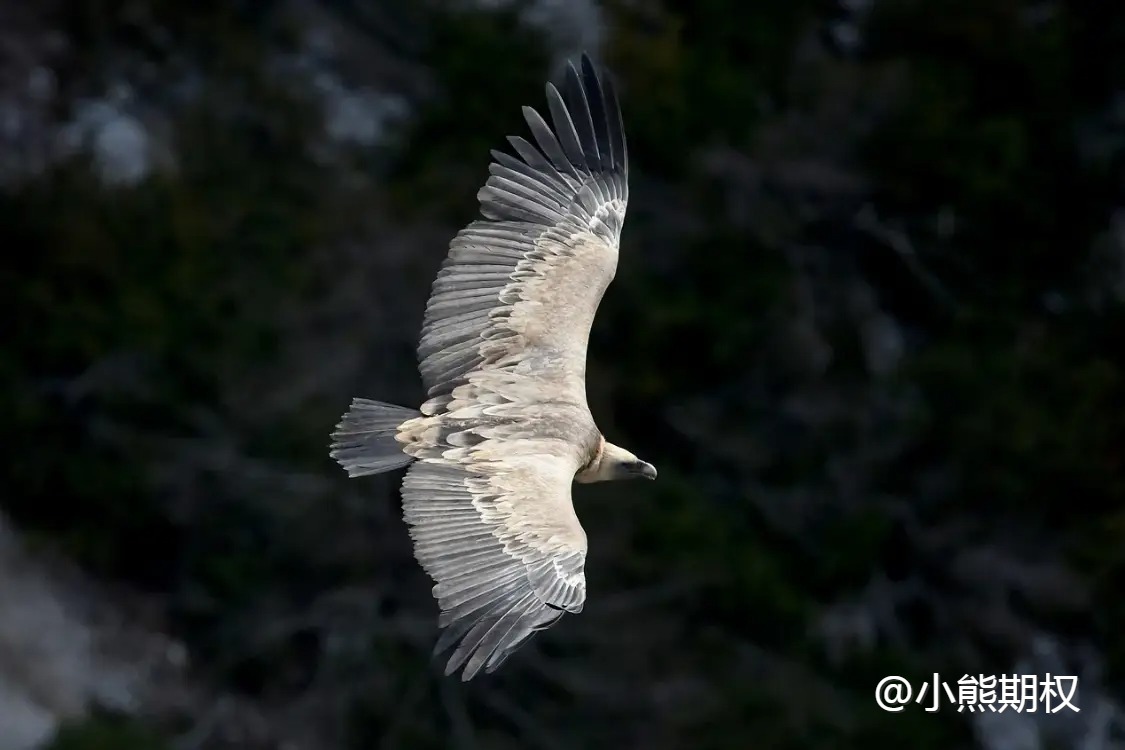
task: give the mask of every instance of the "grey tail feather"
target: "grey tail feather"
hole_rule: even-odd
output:
[[[400,425],[406,421],[422,415],[418,410],[362,398],[355,398],[333,433],[330,454],[347,472],[351,478],[390,471],[410,463],[415,459],[402,451],[404,445],[395,439]]]

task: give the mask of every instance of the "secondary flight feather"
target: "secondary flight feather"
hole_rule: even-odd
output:
[[[587,406],[585,383],[587,342],[598,306],[617,269],[619,242],[628,200],[628,156],[619,102],[610,79],[601,77],[585,54],[579,67],[569,63],[561,91],[549,82],[545,88],[549,121],[529,106],[522,109],[532,138],[508,137],[515,155],[493,150],[488,180],[478,193],[481,216],[458,233],[432,287],[418,347],[419,369],[428,396],[418,410],[356,398],[332,435],[331,455],[353,478],[409,466],[402,484],[403,511],[420,565],[435,581],[433,592],[441,610],[436,654],[453,648],[445,674],[463,667],[462,680],[494,670],[535,632],[584,607],[587,538],[572,505],[571,484],[641,477],[655,479],[655,467],[605,440]]]

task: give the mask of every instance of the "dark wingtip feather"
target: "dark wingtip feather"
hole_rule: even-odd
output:
[[[598,71],[589,55],[583,52],[578,62],[568,61],[565,78],[559,87],[550,81],[545,84],[546,109],[541,113],[529,105],[521,108],[531,134],[531,140],[513,136],[508,138],[519,159],[494,152],[489,178],[478,195],[484,219],[553,227],[567,210],[574,210],[583,216],[594,208],[575,204],[575,190],[586,189],[586,201],[628,200],[627,161],[620,107],[608,76]],[[604,231],[612,232],[619,229],[620,220],[603,219]],[[591,214],[584,221],[594,221]]]
[[[433,651],[434,658],[456,646],[444,667],[444,674],[449,677],[460,669],[462,681],[469,681],[482,672],[490,674],[537,633],[551,626],[563,616],[563,610],[545,604],[528,588],[514,590],[506,597],[490,604],[478,615],[452,620],[443,630]]]
[[[563,173],[574,173],[568,167],[587,172],[615,172],[627,177],[628,164],[621,107],[610,74],[596,65],[588,52],[582,52],[577,60],[568,60],[561,89],[551,82],[544,84],[550,124],[532,107],[523,106],[523,113],[542,152],[553,165]],[[565,157],[565,162],[560,164],[560,157]]]
[[[612,76],[609,71],[598,67],[587,52],[583,52],[580,57],[582,86],[587,100],[598,140],[599,150],[605,162],[603,169],[620,172],[626,176],[628,171],[628,164],[622,113]]]
[[[626,176],[628,175],[628,159],[622,112],[615,88],[611,78],[607,76],[604,82],[603,89],[607,123],[609,127],[609,135],[610,141],[613,145],[614,161],[614,168]]]
[[[547,82],[546,87],[546,96],[548,107],[554,127],[554,132],[567,158],[579,171],[586,172],[592,171],[586,160],[586,156],[578,129],[576,125],[575,113],[571,109],[578,109],[572,104],[568,104],[559,90],[553,83]]]
[[[602,150],[605,139],[600,139],[597,124],[597,118],[594,114],[591,104],[597,101],[597,97],[587,92],[587,86],[573,62],[568,62],[564,87],[564,93],[573,124],[577,132],[586,163],[593,172],[603,171],[611,164],[611,160],[605,159]]]

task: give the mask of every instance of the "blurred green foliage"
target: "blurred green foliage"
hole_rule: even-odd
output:
[[[126,720],[99,716],[79,722],[69,724],[61,728],[45,750],[169,750],[170,746],[152,731],[137,723]]]
[[[486,172],[491,149],[507,148],[504,138],[511,130],[513,112],[518,113],[525,103],[542,97],[547,59],[543,35],[525,30],[519,20],[520,2],[486,14],[470,9],[434,13],[427,28],[425,51],[428,71],[440,82],[437,96],[417,116],[391,174],[395,206],[412,218],[438,217],[467,224],[476,212],[476,193]],[[498,49],[504,49],[504,60],[494,58]]]
[[[114,442],[94,440],[86,432],[122,420],[164,437],[191,436],[198,430],[201,404],[221,419],[246,405],[217,403],[222,384],[232,371],[268,367],[277,350],[279,305],[302,295],[310,280],[301,256],[327,234],[319,227],[315,175],[293,162],[298,145],[254,127],[213,121],[189,124],[181,149],[211,155],[206,159],[188,160],[183,173],[175,177],[156,176],[134,188],[102,191],[82,164],[65,165],[0,203],[0,213],[10,242],[22,252],[20,263],[3,268],[4,314],[21,322],[10,340],[23,365],[3,367],[5,412],[14,415],[1,429],[16,452],[10,459],[20,478],[6,505],[18,520],[82,529],[71,552],[101,571],[118,574],[164,570],[162,549],[175,557],[175,545],[165,547],[174,531],[156,517],[142,471],[155,446],[133,440],[105,454],[100,447]],[[279,122],[298,122],[296,108],[275,113]],[[118,363],[125,378],[92,371]],[[110,380],[87,394],[85,380]],[[105,421],[91,422],[91,411]]]

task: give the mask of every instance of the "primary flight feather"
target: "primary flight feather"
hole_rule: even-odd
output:
[[[517,156],[493,150],[488,181],[478,193],[482,217],[461,230],[452,241],[427,303],[418,355],[427,398],[418,410],[356,398],[332,436],[331,454],[353,478],[410,465],[402,484],[403,511],[419,562],[436,583],[433,592],[440,606],[438,653],[455,646],[445,674],[463,667],[462,680],[494,670],[536,631],[554,624],[565,612],[580,613],[586,597],[585,562],[588,541],[572,506],[571,483],[657,476],[653,466],[605,440],[589,411],[585,389],[586,350],[593,316],[617,268],[619,240],[628,200],[628,159],[619,103],[609,78],[603,80],[585,54],[579,68],[570,63],[561,92],[550,82],[546,88],[549,122],[530,106],[522,109],[534,142],[514,135],[508,139]]]

